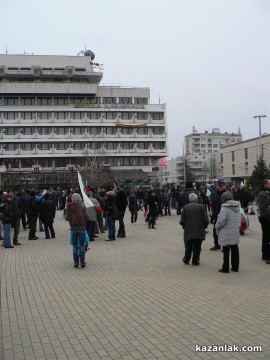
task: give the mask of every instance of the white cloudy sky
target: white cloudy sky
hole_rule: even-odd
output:
[[[170,157],[182,154],[183,135],[190,134],[194,125],[200,133],[218,126],[222,132],[237,132],[240,126],[244,140],[258,135],[259,130],[258,120],[253,119],[254,115],[266,114],[268,117],[262,120],[262,132],[270,133],[270,113],[269,109],[270,87],[270,1],[264,0],[106,0],[0,0],[0,53],[16,54],[21,53],[75,55],[85,47],[95,52],[96,56],[95,61],[104,64],[104,72],[103,83],[126,86],[139,86],[151,88],[151,103],[167,103],[167,113],[169,148]]]

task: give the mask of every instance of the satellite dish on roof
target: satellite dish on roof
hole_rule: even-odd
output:
[[[95,56],[95,53],[90,50],[86,50],[84,53],[84,56],[88,56],[91,57],[91,60],[94,60]]]

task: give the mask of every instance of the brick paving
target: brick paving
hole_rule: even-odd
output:
[[[232,359],[270,359],[270,308],[269,304],[270,266],[261,261],[261,230],[256,216],[250,216],[250,229],[240,240],[240,273],[222,274],[218,272],[222,262],[222,253],[209,251],[213,244],[211,224],[201,255],[201,266],[184,265],[181,260],[183,256],[183,232],[178,223],[180,216],[163,217],[158,220],[157,230],[148,229],[140,211],[138,225],[131,227],[128,211],[126,217],[127,238],[109,242],[105,241],[106,234],[100,234],[86,255],[86,269],[74,269],[73,265],[68,226],[58,210],[55,226],[57,239],[44,240],[44,233],[37,233],[39,240],[27,241],[27,232],[20,232],[22,244],[14,249],[0,249],[1,295],[0,360],[56,360],[75,360],[80,359],[103,360],[141,360]],[[262,345],[262,352],[226,352],[195,352],[195,345]]]

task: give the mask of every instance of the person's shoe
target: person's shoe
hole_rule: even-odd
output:
[[[185,265],[188,265],[189,264],[189,260],[188,262],[184,257],[182,260]]]
[[[74,264],[74,268],[78,268],[78,264]]]
[[[9,246],[5,246],[5,248],[13,248],[15,247],[11,245]]]
[[[156,229],[156,227],[152,226],[152,229]]]
[[[98,238],[98,237],[95,233],[94,238]]]
[[[231,271],[236,272],[238,272],[238,270],[231,268]]]
[[[50,239],[50,237],[45,237],[45,239]]]
[[[212,251],[219,250],[222,248],[219,246],[215,246],[217,245],[213,246],[213,247],[209,249]]]
[[[32,237],[34,238],[29,238],[29,240],[36,240],[40,238],[37,237]]]
[[[21,245],[21,243],[17,241],[12,243],[14,244],[12,245]]]
[[[192,265],[197,266],[201,265],[200,264],[199,262],[192,262]]]
[[[239,234],[241,235],[245,235],[245,234],[244,230],[239,230]]]
[[[51,236],[52,239],[56,238],[54,237],[56,236]]]
[[[217,270],[221,273],[229,273],[229,271],[226,271],[222,269]]]
[[[80,266],[82,267],[80,268],[85,268],[85,264],[84,264]]]
[[[266,260],[265,262],[266,264],[270,264],[270,260]]]
[[[107,238],[104,240],[109,241],[113,241],[113,239]]]

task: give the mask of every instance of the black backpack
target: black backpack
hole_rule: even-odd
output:
[[[4,209],[4,208],[6,204],[4,203],[0,203],[0,220],[3,220],[5,218]]]

